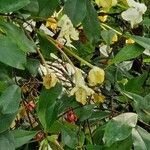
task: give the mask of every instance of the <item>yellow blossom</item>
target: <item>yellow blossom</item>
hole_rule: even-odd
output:
[[[102,16],[98,16],[99,20],[102,22],[106,22],[107,20],[108,15],[100,15]]]
[[[53,18],[52,17],[48,18],[48,20],[46,22],[46,27],[53,29],[51,30],[56,30],[57,26],[57,21]]]
[[[43,78],[43,85],[44,85],[46,89],[50,89],[50,88],[55,86],[58,80],[55,74],[53,73],[52,73],[45,75]]]
[[[104,95],[100,95],[96,93],[93,94],[94,102],[97,103],[103,103],[105,99],[105,96]]]
[[[118,41],[118,37],[117,34],[115,34],[112,39],[112,44],[113,44]]]
[[[87,86],[86,85],[84,79],[82,75],[81,70],[77,69],[74,76],[75,76],[75,82],[76,86],[71,90],[70,95],[75,95],[76,99],[76,100],[84,105],[87,103],[86,98],[87,100],[87,96],[89,96],[95,93],[94,92],[91,88],[90,88]]]
[[[128,40],[127,38],[125,42],[127,43],[125,44],[132,44],[136,42],[130,38]]]
[[[103,83],[105,77],[105,73],[103,69],[100,68],[95,66],[95,67],[92,68],[89,72],[88,77],[88,81],[90,86],[96,86],[94,85],[99,84]]]

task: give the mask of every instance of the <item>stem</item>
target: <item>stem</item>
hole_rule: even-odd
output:
[[[61,44],[57,41],[55,40],[51,37],[47,35],[40,32],[41,31],[36,31],[42,36],[43,36],[56,47],[57,47],[57,48],[66,58],[69,62],[70,63],[74,66],[70,59],[68,57],[62,50],[63,48],[63,50],[77,59],[91,68],[93,68],[93,65],[83,59],[77,55],[75,54],[69,49]],[[58,46],[59,45],[61,45],[62,49]]]
[[[48,74],[49,74],[49,70],[47,66],[46,62],[42,54],[39,49],[36,49],[36,50],[40,57],[42,61],[42,62],[45,66],[47,73]]]
[[[107,25],[103,23],[100,24],[102,25],[100,26],[105,27],[112,30],[117,33],[117,34],[122,35],[122,33]]]

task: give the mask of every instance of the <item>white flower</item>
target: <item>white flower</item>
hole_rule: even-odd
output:
[[[76,48],[70,43],[72,43],[71,39],[74,40],[79,40],[79,34],[77,30],[75,30],[71,21],[67,15],[63,15],[63,16],[58,23],[58,26],[61,27],[61,30],[59,35],[57,39],[60,43],[64,45],[65,44],[66,46]]]
[[[84,105],[87,103],[86,98],[87,100],[87,96],[89,96],[95,93],[94,92],[91,88],[90,88],[87,86],[86,85],[80,69],[77,69],[75,73],[75,82],[76,86],[71,90],[70,95],[75,95],[77,101],[83,104]]]
[[[142,20],[142,15],[146,12],[147,8],[145,5],[146,4],[136,2],[133,0],[127,0],[127,2],[130,8],[123,12],[122,13],[121,15],[123,19],[130,22],[131,24],[132,29],[134,26],[135,25],[139,24]]]

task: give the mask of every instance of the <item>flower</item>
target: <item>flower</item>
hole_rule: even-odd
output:
[[[55,86],[58,80],[55,74],[53,73],[52,73],[45,75],[43,78],[43,85],[44,85],[46,89],[50,89],[50,88]]]
[[[95,66],[89,71],[88,76],[88,81],[90,86],[96,86],[94,85],[99,84],[103,83],[105,76],[105,74],[104,70],[98,67]]]
[[[126,39],[125,43],[126,41],[126,44],[132,44],[136,42],[130,38],[127,38],[129,39]]]
[[[105,96],[100,94],[95,93],[93,94],[94,102],[97,103],[103,103],[105,99]]]
[[[57,21],[53,18],[52,17],[48,18],[48,20],[46,22],[46,27],[53,29],[51,30],[56,30],[57,26]]]
[[[79,34],[77,30],[75,30],[71,21],[67,15],[63,15],[59,22],[58,21],[58,26],[61,27],[61,30],[59,35],[57,39],[60,43],[64,45],[65,44],[66,46],[76,48],[70,43],[72,43],[71,39],[74,40],[79,40]]]
[[[116,5],[117,4],[117,0],[95,0],[96,3],[99,7],[102,6],[102,9],[106,11],[108,11],[111,7]]]
[[[127,0],[127,2],[130,8],[129,7],[126,11],[122,12],[121,16],[122,16],[123,19],[131,23],[131,24],[132,29],[135,25],[139,24],[142,20],[142,15],[146,12],[147,8],[145,5],[146,4],[136,2],[133,0]]]
[[[86,85],[80,69],[77,69],[74,76],[75,76],[75,82],[76,86],[71,90],[70,95],[75,95],[76,99],[76,100],[84,105],[87,103],[86,98],[87,100],[87,96],[89,96],[93,94],[94,92],[92,89],[87,86]]]

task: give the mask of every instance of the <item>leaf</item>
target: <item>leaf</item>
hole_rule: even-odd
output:
[[[10,86],[4,91],[0,97],[0,119],[1,117],[0,122],[0,133],[8,129],[11,124],[11,123],[15,117],[17,112],[19,108],[19,103],[21,99],[21,92],[20,88],[16,85],[11,85],[13,86]]]
[[[132,35],[131,38],[137,43],[144,48],[149,50],[150,46],[150,38],[143,37],[134,35]]]
[[[129,97],[131,99],[133,99],[133,107],[136,111],[138,115],[143,121],[148,123],[150,120],[150,103],[149,98],[150,100],[150,94],[149,94],[144,97],[140,96],[140,95],[128,92],[126,92],[125,95]]]
[[[66,15],[67,13],[67,15],[71,20],[74,25],[76,25],[80,23],[85,17],[86,13],[86,1],[88,0],[67,0],[66,4],[65,2],[64,11]]]
[[[138,126],[136,127],[138,128],[133,129],[132,132],[132,136],[133,140],[134,150],[150,150],[150,133],[149,133],[145,130],[142,128]]]
[[[61,130],[62,136],[62,143],[68,146],[69,147],[74,149],[78,144],[78,139],[77,132],[74,131],[69,128],[68,128],[64,126]]]
[[[0,11],[1,13],[5,13],[12,12],[18,10],[22,8],[31,2],[29,1],[31,0],[20,0],[22,1],[18,0],[12,0],[14,1],[10,0],[1,0],[0,3]]]
[[[109,116],[110,112],[104,111],[94,111],[90,117],[89,116],[89,121],[101,120]]]
[[[25,144],[35,136],[37,132],[36,131],[32,131],[20,130],[13,130],[15,131],[11,131],[11,132],[14,137],[14,139],[15,143],[14,141],[15,147],[16,148],[17,148]]]
[[[110,45],[112,43],[112,39],[115,34],[116,33],[112,30],[103,30],[102,32],[101,30],[101,35],[103,39],[106,43],[108,45]]]
[[[105,150],[103,146],[99,145],[87,145],[85,146],[87,150]]]
[[[6,132],[0,133],[0,149],[3,150],[15,150],[14,139],[12,135],[9,131],[4,131]]]
[[[93,112],[93,109],[95,105],[86,105],[76,110],[75,111],[77,115],[78,116],[80,121],[83,121],[89,118],[89,116],[90,118]]]
[[[87,0],[86,6],[87,12],[85,17],[83,21],[82,20],[83,28],[89,40],[90,41],[95,43],[99,40],[100,36],[100,25],[98,19],[97,13],[93,6],[89,0]]]
[[[18,48],[24,52],[35,52],[36,47],[34,43],[30,40],[29,40],[25,34],[20,28],[15,25],[11,23],[0,21],[0,27],[4,32],[6,36],[10,41],[18,46]]]
[[[39,119],[46,131],[47,130],[50,128],[50,127],[54,122],[57,118],[58,109],[57,106],[57,99],[59,95],[60,95],[62,90],[62,86],[59,84],[56,85],[56,86],[48,90],[47,89],[43,89],[41,92],[40,99],[39,97],[38,109],[37,111]]]
[[[43,0],[45,1],[41,0],[38,0],[39,8],[38,16],[39,15],[41,17],[46,17],[46,18],[52,15],[52,14],[58,5],[59,4],[58,0]]]
[[[27,63],[25,67],[29,72],[32,76],[36,76],[38,72],[38,69],[40,64],[39,60],[35,59],[33,59],[29,58],[28,60],[27,58]]]
[[[4,41],[2,42],[0,42],[0,62],[1,62],[10,66],[13,67],[20,69],[24,69],[24,66],[26,62],[26,56],[24,52],[22,51],[20,51],[20,50],[16,44],[11,41],[10,40],[9,38],[5,36],[0,34],[0,41]]]
[[[57,48],[52,44],[43,36],[42,37],[39,33],[38,35],[39,41],[41,51],[44,57],[45,58],[49,59],[50,57],[50,53],[56,53],[57,52]]]
[[[123,48],[120,50],[112,61],[112,63],[117,63],[127,60],[134,58],[135,58],[141,54],[143,53],[144,49],[140,46],[136,44],[132,44],[134,45],[128,45]]]
[[[116,142],[109,147],[105,147],[105,150],[131,150],[132,148],[133,143],[132,138],[132,136],[129,136],[128,138],[122,141],[120,141]]]
[[[132,128],[134,128],[136,125],[138,116],[136,115],[138,114],[132,113],[125,113],[120,115],[119,114],[116,118],[115,116],[112,120],[110,120],[106,126],[104,135],[103,139],[106,144],[106,146],[109,146],[118,141],[121,141],[127,138],[131,134]]]

